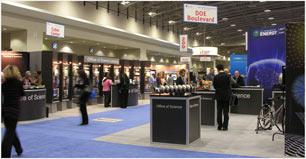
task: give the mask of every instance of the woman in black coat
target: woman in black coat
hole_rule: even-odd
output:
[[[121,104],[121,108],[127,108],[128,100],[129,83],[129,78],[128,78],[126,73],[123,73],[122,77],[120,78],[119,91]]]
[[[79,89],[80,89],[80,94],[79,99],[80,109],[82,116],[82,123],[79,125],[88,125],[88,116],[87,111],[86,104],[89,98],[91,91],[89,87],[90,87],[90,83],[84,70],[79,70],[78,73],[78,75],[80,79],[79,83],[74,86]]]
[[[2,84],[2,93],[4,100],[2,106],[2,116],[4,120],[5,129],[6,129],[4,137],[2,141],[2,145],[1,156],[3,158],[10,158],[12,146],[14,146],[18,156],[22,154],[23,150],[19,139],[17,135],[16,130],[18,120],[20,111],[20,102],[21,96],[25,96],[24,95],[23,85],[21,81],[21,76],[19,71],[17,67],[12,65],[8,65],[4,70],[4,76],[5,80]]]

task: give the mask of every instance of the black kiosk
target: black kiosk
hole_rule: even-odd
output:
[[[201,96],[199,95],[173,96],[166,95],[152,94],[150,97],[151,117],[150,122],[150,130],[151,142],[173,143],[176,144],[183,144],[187,145],[200,138],[201,108]]]

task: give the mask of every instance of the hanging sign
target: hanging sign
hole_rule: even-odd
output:
[[[203,56],[204,57],[200,57],[200,61],[204,62],[207,61],[212,61],[211,57]]]
[[[191,61],[191,57],[180,57],[180,62],[183,63],[190,63]]]
[[[84,63],[98,63],[103,64],[101,63],[106,64],[119,64],[119,59],[113,58],[104,57],[94,56],[84,56]]]
[[[215,6],[197,5],[191,4],[184,4],[184,22],[202,23],[215,24],[217,24],[218,19],[217,12],[217,7]]]
[[[196,47],[192,49],[193,51],[193,56],[218,56],[218,48],[216,47]]]
[[[64,33],[65,27],[64,25],[48,22],[46,22],[46,35],[60,38],[64,38]]]
[[[180,52],[187,52],[188,50],[187,51],[188,47],[188,35],[180,35]]]

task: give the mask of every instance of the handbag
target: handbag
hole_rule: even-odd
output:
[[[90,95],[90,99],[91,99],[95,98],[96,94],[95,90],[93,88],[92,91]]]

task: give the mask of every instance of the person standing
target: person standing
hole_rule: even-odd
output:
[[[169,76],[167,80],[167,85],[173,85],[173,79],[172,74],[169,74]]]
[[[4,100],[2,106],[2,115],[6,131],[5,132],[2,142],[1,158],[10,158],[12,146],[14,146],[18,156],[22,154],[23,150],[20,141],[16,132],[17,123],[19,118],[20,110],[20,102],[21,96],[24,96],[23,82],[22,84],[21,80],[21,76],[19,71],[17,67],[12,65],[8,65],[4,70],[4,76],[5,80],[2,84],[2,93]]]
[[[32,83],[33,85],[38,86],[42,85],[42,82],[41,71],[37,71],[35,72],[34,73],[34,78],[35,78],[33,82]]]
[[[105,73],[105,77],[107,77],[103,79],[103,92],[105,99],[104,104],[105,102],[104,106],[106,107],[110,107],[109,106],[111,99],[111,87],[113,84],[111,80],[110,81],[110,77],[109,73]]]
[[[206,80],[209,81],[213,81],[215,75],[214,70],[213,68],[210,68],[210,72],[209,73],[206,77]]]
[[[160,76],[160,73],[157,73],[156,81],[157,83],[157,87],[159,87],[163,84],[162,83]]]
[[[234,76],[235,74],[234,79],[239,86],[244,86],[245,85],[243,80],[242,75],[241,77],[238,70],[236,70]]]
[[[215,96],[215,97],[217,101],[217,116],[218,130],[219,130],[223,129],[224,131],[228,130],[228,125],[229,117],[228,112],[229,114],[229,101],[232,94],[231,87],[231,79],[230,75],[226,74],[223,69],[223,65],[219,64],[217,67],[218,73],[219,71],[218,75],[215,76],[213,81],[213,85],[216,91]],[[222,123],[222,111],[224,116],[224,120]]]
[[[185,76],[186,74],[186,70],[185,69],[181,69],[179,72],[179,76],[176,81],[176,85],[182,85],[186,84]]]
[[[121,77],[119,86],[119,90],[121,105],[120,107],[123,108],[127,108],[128,103],[128,99],[129,85],[129,78],[128,78],[126,73],[123,73],[122,77]]]
[[[79,70],[78,72],[79,80],[78,84],[75,85],[76,88],[80,89],[80,94],[79,98],[80,110],[82,117],[82,123],[79,125],[88,125],[88,116],[87,111],[86,104],[89,98],[91,92],[90,87],[90,83],[88,78],[84,70]]]

